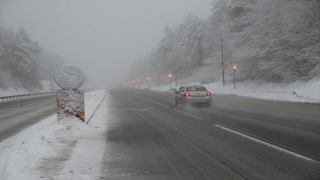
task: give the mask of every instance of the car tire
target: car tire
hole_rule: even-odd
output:
[[[208,105],[206,106],[211,107],[211,102],[206,104]]]

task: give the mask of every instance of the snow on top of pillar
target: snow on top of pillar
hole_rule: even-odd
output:
[[[54,79],[56,83],[60,88],[65,89],[71,90],[79,88],[84,82],[85,78],[83,71],[82,71],[76,66],[71,65],[67,64],[58,68],[55,73]]]

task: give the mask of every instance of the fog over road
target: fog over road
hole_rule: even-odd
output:
[[[102,173],[106,179],[233,179],[320,179],[320,105],[313,104],[271,102],[224,96],[213,95],[213,103],[212,107],[201,106],[197,107],[174,107],[174,93],[164,93],[145,90],[127,89],[111,89],[109,95],[109,107],[108,130],[106,134],[107,148],[104,155],[106,160],[103,164]]]

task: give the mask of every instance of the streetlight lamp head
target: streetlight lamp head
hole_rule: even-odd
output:
[[[147,80],[151,79],[149,78],[148,76]]]
[[[169,74],[169,78],[170,77],[173,75]]]
[[[234,66],[233,69],[236,70],[236,66]]]

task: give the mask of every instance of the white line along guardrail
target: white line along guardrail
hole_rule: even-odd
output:
[[[42,93],[28,94],[16,95],[12,96],[8,96],[0,97],[0,102],[3,101],[18,99],[26,98],[31,97],[42,96],[47,95],[56,94],[56,92],[45,92],[47,93]],[[85,92],[89,92],[91,91],[98,90],[95,88],[88,88],[84,89]]]
[[[55,92],[45,92],[47,93],[42,93],[28,94],[18,95],[10,96],[0,97],[0,101],[4,101],[18,99],[26,98],[31,97],[43,96],[48,95],[55,94]]]

